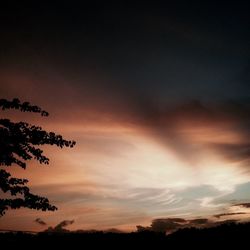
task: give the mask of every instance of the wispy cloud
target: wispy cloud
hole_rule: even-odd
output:
[[[39,224],[39,225],[44,226],[48,224],[41,219],[42,218],[38,218],[33,221]]]

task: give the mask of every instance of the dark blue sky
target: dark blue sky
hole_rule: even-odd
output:
[[[228,98],[242,98],[249,97],[249,61],[250,51],[249,47],[250,39],[249,30],[250,26],[249,7],[247,1],[220,3],[196,3],[192,1],[187,3],[177,2],[173,3],[155,3],[133,4],[129,5],[121,3],[113,4],[88,4],[80,6],[71,4],[25,6],[22,4],[1,9],[2,37],[2,52],[0,58],[2,66],[9,66],[39,72],[48,65],[56,71],[74,78],[80,77],[85,72],[92,72],[111,80],[105,87],[128,96],[135,95],[137,99],[141,96],[163,102],[190,99],[218,100]],[[103,88],[103,81],[96,84],[95,88]]]

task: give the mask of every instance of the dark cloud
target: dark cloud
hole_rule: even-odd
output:
[[[142,102],[141,107],[137,114],[139,118],[141,117],[143,123],[146,125],[154,124],[153,125],[159,124],[159,127],[166,127],[166,125],[169,125],[174,128],[176,124],[182,122],[190,123],[194,125],[209,125],[216,124],[227,125],[231,126],[236,125],[236,130],[237,132],[237,125],[242,125],[238,127],[238,129],[247,130],[250,128],[247,126],[245,126],[250,120],[249,113],[250,115],[250,99],[227,100],[215,101],[204,101],[195,99],[188,101],[183,101],[173,104],[163,105],[165,104],[160,105],[160,106],[155,103],[148,101]]]
[[[137,226],[137,230],[140,231],[145,231],[164,232],[170,233],[175,231],[181,228],[206,224],[208,223],[208,219],[199,219],[189,220],[181,218],[162,218],[160,219],[154,219],[151,224],[151,226],[147,227]]]
[[[206,224],[210,221],[208,219],[204,218],[199,218],[197,219],[189,220],[189,223],[192,224],[201,225]]]
[[[165,232],[172,231],[183,226],[187,221],[185,219],[179,218],[169,218],[165,219],[156,219],[152,221],[151,228],[152,231],[161,232]]]
[[[236,144],[228,143],[215,143],[211,146],[223,156],[232,161],[238,162],[241,161],[245,162],[245,164],[249,163],[250,159],[250,143],[240,143]]]
[[[55,225],[55,229],[60,229],[69,225],[73,224],[74,222],[74,220],[65,220],[61,222],[56,226]]]
[[[250,203],[239,203],[237,204],[232,205],[235,206],[239,206],[247,208],[250,208]]]
[[[225,216],[230,216],[237,215],[248,214],[244,212],[237,212],[235,213],[223,213],[214,215],[214,217],[218,218],[218,219]]]
[[[144,227],[139,225],[137,226],[137,230],[138,232],[149,231],[159,232],[168,233],[166,234],[172,233],[180,229],[189,227],[204,228],[212,227],[228,223],[234,223],[238,221],[239,220],[234,220],[230,219],[230,220],[219,221],[215,221],[204,218],[190,219],[192,220],[180,218],[164,218],[162,219],[157,219],[153,220],[151,226],[147,227]]]
[[[64,232],[68,232],[70,231],[64,228],[65,227],[74,223],[74,220],[64,220],[54,227],[50,227],[44,231],[47,232],[56,232],[60,233]]]
[[[250,99],[241,99],[237,100],[233,100],[212,102],[204,102],[197,100],[176,104],[162,105],[160,106],[151,101],[144,101],[133,109],[138,111],[135,121],[152,136],[164,145],[174,151],[180,157],[191,163],[195,163],[197,155],[198,156],[197,152],[204,153],[207,147],[222,155],[229,161],[249,161],[250,153],[250,144],[245,140],[250,134]],[[181,130],[187,126],[193,129],[192,133],[196,133],[194,129],[205,128],[209,131],[216,127],[222,131],[225,130],[232,132],[238,135],[242,142],[223,143],[203,142],[192,142],[186,133]]]
[[[37,223],[39,223],[37,224],[44,226],[48,224],[41,219],[42,218],[38,218],[33,221]]]

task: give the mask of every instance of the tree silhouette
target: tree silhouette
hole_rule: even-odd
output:
[[[23,207],[45,211],[48,210],[54,211],[58,208],[50,204],[48,199],[31,193],[29,187],[27,186],[28,180],[26,179],[14,178],[6,169],[15,164],[25,169],[27,160],[36,159],[41,164],[49,164],[49,160],[43,153],[39,146],[44,145],[55,145],[59,147],[72,147],[75,145],[75,141],[67,141],[60,135],[58,135],[53,132],[48,132],[37,126],[23,122],[13,122],[8,119],[0,119],[0,190],[4,193],[6,198],[0,198],[0,216],[3,216],[8,208],[15,209]],[[44,111],[40,107],[31,105],[27,102],[21,103],[17,98],[10,101],[4,99],[0,99],[0,107],[2,110],[11,109],[16,109],[22,112],[31,112],[40,114],[42,116],[49,116],[48,112]]]

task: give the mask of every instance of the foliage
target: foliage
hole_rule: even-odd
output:
[[[8,119],[0,119],[0,190],[10,196],[16,198],[8,198],[0,199],[0,216],[4,215],[5,211],[9,208],[15,209],[23,207],[45,211],[48,210],[54,211],[58,208],[50,204],[48,199],[31,193],[29,188],[27,185],[28,181],[27,179],[13,178],[10,173],[5,170],[15,164],[24,169],[25,169],[29,160],[33,159],[37,160],[40,164],[49,164],[49,160],[43,153],[39,146],[46,145],[55,145],[59,147],[72,147],[75,145],[75,141],[70,141],[66,140],[60,135],[58,135],[53,132],[48,132],[37,126],[24,122],[13,122]],[[10,101],[4,99],[0,99],[0,107],[2,110],[15,109],[24,112],[38,113],[42,116],[48,116],[48,113],[37,106],[33,106],[27,102],[21,103],[17,98]]]

